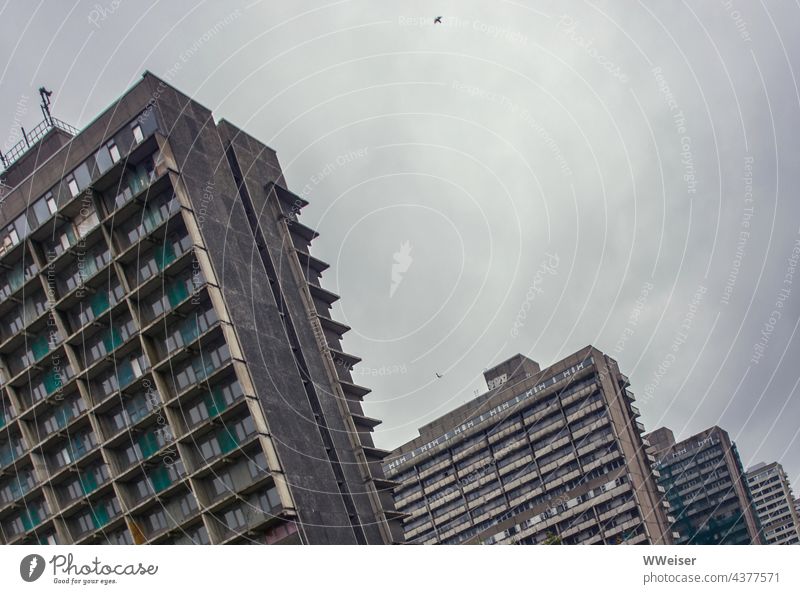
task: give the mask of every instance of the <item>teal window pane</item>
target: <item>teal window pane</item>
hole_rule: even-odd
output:
[[[155,260],[159,270],[161,271],[176,259],[176,255],[173,243],[169,242],[156,250]]]
[[[154,229],[160,224],[162,219],[158,210],[153,210],[149,209],[144,212],[142,223],[145,231],[145,233],[149,233]]]
[[[34,508],[30,508],[22,513],[22,520],[23,526],[26,531],[30,530],[36,526],[41,522],[41,518],[38,509]]]
[[[227,405],[223,396],[219,388],[215,388],[205,399],[205,403],[209,417],[214,416],[224,411]]]
[[[172,483],[167,467],[161,466],[152,471],[150,474],[150,478],[155,492],[157,493],[162,491],[168,487]]]
[[[118,384],[121,389],[130,384],[135,378],[134,370],[129,360],[121,362],[118,366],[117,371]]]
[[[108,309],[110,305],[108,293],[105,291],[99,291],[90,297],[90,307],[95,317],[97,317]]]
[[[174,307],[186,299],[189,295],[186,285],[182,280],[174,283],[167,288],[167,294],[170,305]]]
[[[95,528],[98,529],[106,525],[109,521],[109,516],[107,508],[104,504],[103,506],[96,508],[92,509],[92,516]]]
[[[24,269],[21,262],[8,272],[6,277],[12,291],[16,290],[22,286],[24,279]]]
[[[200,333],[199,325],[196,319],[191,318],[187,318],[182,324],[180,328],[181,336],[184,344],[187,344],[194,340]]]
[[[43,379],[43,383],[47,394],[50,395],[62,386],[62,379],[60,374],[56,370],[52,370],[45,374]]]
[[[221,450],[223,454],[231,451],[238,446],[238,442],[235,435],[227,430],[223,430],[218,433],[218,439]]]
[[[0,428],[4,427],[6,425],[7,419],[6,421],[6,416],[4,412],[0,411]]]
[[[106,352],[109,353],[116,349],[122,342],[122,337],[119,331],[115,327],[111,327],[106,333],[103,339],[103,342]]]
[[[88,494],[92,492],[97,489],[98,485],[96,475],[92,469],[81,474],[80,479],[81,484],[84,494]]]
[[[49,338],[46,334],[42,334],[33,340],[31,345],[31,349],[35,361],[38,361],[46,355],[49,351]]]
[[[64,405],[58,409],[54,416],[58,427],[61,428],[65,427],[73,415],[73,411],[71,405]]]
[[[147,458],[156,452],[159,448],[158,440],[154,431],[149,433],[146,433],[141,436],[138,441],[143,458]]]

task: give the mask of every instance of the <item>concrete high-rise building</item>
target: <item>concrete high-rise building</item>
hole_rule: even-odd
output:
[[[327,265],[308,252],[316,233],[296,220],[306,201],[287,190],[275,151],[226,121],[215,122],[209,110],[149,73],[80,133],[52,118],[45,108],[46,120],[29,133],[24,144],[5,153],[0,221],[0,541],[6,543],[390,543],[402,538],[389,483],[381,476],[384,451],[374,448],[370,432],[379,421],[364,416],[360,403],[368,390],[354,384],[349,370],[359,359],[341,351],[340,338],[348,327],[330,318],[331,304],[339,298],[319,284]]]
[[[756,512],[762,527],[764,538],[766,544],[800,544],[800,522],[789,480],[782,466],[777,461],[769,464],[761,463],[747,470],[747,479],[750,492],[752,496]]]
[[[760,525],[754,511],[741,461],[735,445],[726,432],[718,427],[714,427],[675,444],[671,431],[663,428],[655,431],[647,436],[648,441],[658,443],[658,447],[650,446],[658,459],[655,467],[660,475],[658,480],[666,491],[666,498],[670,506],[670,513],[674,519],[672,530],[679,535],[675,544],[763,544]]]
[[[404,521],[405,538],[411,543],[498,543],[631,544],[672,542],[668,519],[641,435],[643,430],[626,375],[621,374],[615,361],[591,346],[543,370],[533,361],[519,354],[484,373],[489,391],[420,429],[420,436],[394,451],[385,468],[388,477],[401,483],[394,492],[398,511],[408,514]]]

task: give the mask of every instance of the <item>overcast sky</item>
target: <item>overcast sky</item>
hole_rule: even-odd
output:
[[[18,128],[39,122],[38,86],[54,90],[53,115],[81,128],[149,69],[277,150],[291,189],[312,201],[301,221],[321,231],[313,253],[332,264],[323,284],[343,297],[334,314],[352,327],[345,349],[364,358],[355,380],[373,389],[365,412],[385,421],[376,434],[377,445],[390,449],[417,435],[416,428],[485,390],[482,370],[520,351],[546,366],[591,343],[615,358],[629,376],[648,431],[667,424],[681,439],[717,423],[733,435],[746,467],[758,461],[782,461],[797,489],[800,472],[800,339],[800,271],[793,274],[800,231],[800,96],[795,71],[800,63],[800,5],[787,2],[475,2],[471,1],[203,2],[104,0],[76,3],[9,0],[0,8],[0,143],[3,151],[19,139]]]

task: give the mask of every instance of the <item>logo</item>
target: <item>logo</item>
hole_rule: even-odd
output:
[[[403,279],[403,274],[408,271],[413,261],[411,254],[411,247],[409,241],[405,241],[401,245],[398,251],[393,254],[394,263],[392,264],[391,277],[392,282],[390,288],[390,298],[393,296]]]
[[[45,569],[45,561],[43,557],[37,554],[32,554],[24,557],[20,563],[20,574],[22,579],[26,582],[33,582],[39,579],[42,575]]]

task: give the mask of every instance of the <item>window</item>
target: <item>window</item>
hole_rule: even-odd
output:
[[[111,140],[106,146],[108,150],[110,156],[113,162],[115,163],[120,160],[121,157],[119,149],[114,140]]]
[[[57,208],[55,199],[52,192],[47,192],[47,194],[35,202],[32,209],[37,225],[41,224],[48,219],[55,213]]]
[[[75,178],[71,175],[66,178],[67,185],[69,190],[72,197],[76,197],[80,192],[77,181],[76,182]]]
[[[140,124],[136,123],[132,127],[133,136],[136,143],[141,143],[144,139],[144,135]]]

